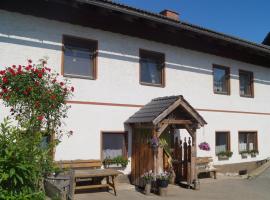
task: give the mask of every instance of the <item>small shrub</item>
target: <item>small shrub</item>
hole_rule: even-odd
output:
[[[49,149],[44,149],[40,148],[40,140],[42,136],[41,133],[37,133],[34,135],[28,135],[27,131],[22,131],[16,127],[12,127],[9,120],[5,119],[4,122],[0,126],[0,195],[0,199],[43,199],[40,197],[45,196],[41,190],[42,178],[45,174],[49,173],[50,168],[45,166],[50,166],[51,160],[49,153]]]

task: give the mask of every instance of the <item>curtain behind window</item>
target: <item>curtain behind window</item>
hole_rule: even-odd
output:
[[[161,68],[160,64],[150,59],[142,59],[141,62],[141,81],[143,82],[155,84],[161,84]]]
[[[114,158],[118,156],[122,156],[124,155],[124,151],[125,139],[124,134],[110,133],[103,133],[103,158]]]
[[[79,47],[66,46],[65,49],[64,56],[65,54],[64,63],[64,74],[69,75],[75,75],[88,77],[92,78],[94,77],[93,72],[93,58],[94,52],[92,52],[88,49],[78,48]]]
[[[216,153],[227,151],[227,145],[228,147],[227,141],[228,143],[227,138],[227,133],[222,133],[220,132],[216,134]]]

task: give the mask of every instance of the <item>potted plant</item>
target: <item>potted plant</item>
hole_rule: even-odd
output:
[[[249,152],[252,158],[253,157],[257,157],[255,156],[259,153],[258,150],[250,150]]]
[[[122,156],[118,156],[113,158],[107,157],[103,160],[103,164],[105,168],[109,168],[111,165],[115,167],[115,166],[117,167],[119,167],[122,166],[120,167],[125,168],[127,165],[129,161],[128,160],[128,159]]]
[[[218,153],[217,152],[218,159],[221,160],[227,160],[232,156],[233,152],[229,151],[222,151]]]
[[[169,183],[169,178],[170,180],[171,175],[170,173],[165,171],[166,172],[163,172],[157,175],[157,185],[159,189],[159,195],[162,196],[166,196],[167,192],[167,188]]]
[[[198,145],[200,150],[209,151],[210,151],[210,146],[207,142],[203,142]]]
[[[144,173],[142,176],[142,180],[143,178],[145,188],[144,191],[145,195],[149,195],[151,191],[151,184],[154,178],[154,173],[153,175],[152,170],[149,170],[151,171]]]
[[[242,159],[246,159],[248,157],[249,151],[247,150],[242,151],[238,152],[241,154]]]

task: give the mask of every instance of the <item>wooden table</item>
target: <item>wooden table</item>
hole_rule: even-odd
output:
[[[115,180],[114,180],[117,175],[122,174],[119,171],[111,169],[90,169],[86,170],[75,170],[74,179],[74,188],[77,189],[89,189],[106,188],[110,188],[110,187],[114,190],[114,194],[116,195]],[[96,178],[102,179],[106,178],[106,184],[102,184],[101,182],[98,184],[85,185],[81,186],[77,186],[77,184],[75,183],[87,181],[95,179]],[[111,183],[110,180],[110,176],[111,178]]]

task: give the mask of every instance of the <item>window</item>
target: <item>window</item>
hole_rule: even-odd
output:
[[[148,85],[159,86],[164,87],[165,85],[164,75],[165,71],[165,58],[164,54],[160,53],[143,50],[140,50],[140,83],[143,84]]]
[[[127,140],[128,136],[127,132],[102,132],[102,157],[103,159],[108,158],[114,158],[118,156],[122,156],[127,157],[127,147],[128,145]]]
[[[247,97],[253,97],[254,94],[253,89],[253,73],[251,72],[240,70],[239,71],[239,76],[240,92],[240,96]]]
[[[75,77],[81,78],[96,79],[96,68],[97,46],[97,41],[90,40],[86,39],[84,39],[68,36],[64,36],[63,39],[64,46],[63,47],[63,67],[62,71],[64,76]]]
[[[214,65],[213,69],[214,83],[214,93],[219,94],[224,94],[229,95],[230,93],[230,85],[229,81],[230,77],[230,71],[228,67],[226,67]]]
[[[245,151],[258,150],[257,139],[257,132],[239,132],[239,152]]]
[[[216,132],[216,154],[220,153],[221,152],[225,152],[230,150],[230,132],[225,132],[225,131],[223,132]]]

